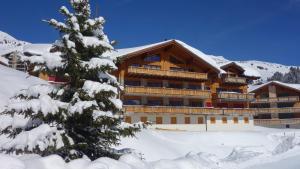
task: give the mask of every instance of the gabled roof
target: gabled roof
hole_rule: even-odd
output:
[[[223,65],[222,64],[220,68],[224,70],[225,69],[232,66],[236,67],[238,69],[243,73],[245,72],[244,68],[235,62],[231,62],[227,63]]]
[[[213,69],[218,73],[222,73],[224,72],[213,59],[209,56],[200,51],[195,48],[190,46],[183,42],[179,40],[168,40],[166,41],[160,42],[143,46],[131,48],[122,49],[118,49],[112,52],[112,55],[115,57],[126,57],[130,55],[138,54],[142,52],[146,52],[152,50],[153,48],[162,47],[168,46],[172,44],[178,45],[178,46],[183,48],[199,59],[206,63]]]
[[[300,92],[300,84],[295,84],[285,83],[277,81],[272,81],[265,83],[261,85],[255,85],[249,86],[249,92],[254,92],[262,88],[272,84],[278,85],[280,86],[294,90],[296,90]]]
[[[232,61],[234,62],[228,62],[222,65],[220,65],[220,68],[224,69],[228,67],[233,65],[237,67],[238,68],[243,71],[243,75],[248,77],[259,78],[261,77],[261,74],[257,71],[251,68],[246,66],[241,63],[236,62]]]

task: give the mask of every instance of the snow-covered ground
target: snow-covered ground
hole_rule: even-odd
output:
[[[60,157],[55,155],[47,157],[41,158],[35,155],[29,155],[16,157],[0,154],[0,159],[1,169],[95,169],[299,169],[300,165],[300,130],[282,130],[276,129],[256,128],[256,130],[251,132],[190,132],[170,131],[144,130],[137,135],[136,138],[127,138],[122,140],[122,144],[117,148],[130,148],[136,150],[131,154],[122,156],[120,160],[115,160],[107,158],[101,158],[92,162],[87,159],[83,159],[75,160],[69,163],[65,163]]]
[[[207,168],[222,168],[226,169],[239,168],[263,168],[270,167],[273,169],[278,169],[273,167],[289,169],[300,169],[300,161],[293,160],[300,156],[300,130],[289,130],[269,129],[256,127],[255,131],[249,132],[187,132],[167,131],[145,130],[137,135],[137,138],[131,139],[123,139],[120,149],[125,147],[135,149],[137,153],[140,153],[145,160],[150,162],[165,159],[191,158]]]

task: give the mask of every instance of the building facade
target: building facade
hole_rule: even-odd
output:
[[[230,63],[220,67],[206,55],[182,42],[175,40],[170,40],[150,45],[128,49],[124,49],[118,50],[115,54],[119,59],[119,70],[115,74],[118,78],[121,84],[125,86],[124,90],[121,96],[124,105],[125,121],[131,123],[135,123],[140,121],[151,123],[153,128],[187,130],[239,130],[250,129],[253,125],[253,118],[248,109],[250,102],[254,99],[254,95],[247,93],[247,84],[250,80],[258,78],[244,75],[244,69],[234,63]]]
[[[274,81],[272,81],[258,86],[251,87],[253,88],[249,91],[255,94],[255,101],[251,102],[251,108],[261,110],[261,112],[255,116],[255,123],[262,126],[284,128],[300,128],[300,99],[299,101],[300,93],[300,84],[290,84]],[[269,110],[264,112],[263,110]]]

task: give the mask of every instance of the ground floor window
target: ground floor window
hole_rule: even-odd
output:
[[[222,117],[222,122],[223,124],[227,124],[227,117]]]
[[[147,117],[145,116],[143,116],[140,118],[141,122],[146,123],[147,121]]]
[[[198,124],[204,124],[204,118],[202,117],[198,117]]]
[[[244,123],[247,123],[248,125],[249,121],[249,117],[244,117]]]
[[[162,117],[156,117],[156,124],[162,124],[163,120]]]
[[[234,124],[237,124],[239,120],[238,121],[238,117],[233,117],[233,120]]]
[[[215,124],[216,122],[216,117],[210,117],[210,122],[211,124]]]
[[[125,118],[125,122],[128,123],[132,123],[132,120],[130,116],[126,116]]]
[[[191,122],[190,117],[185,117],[185,124],[190,124]]]
[[[177,118],[175,117],[171,117],[171,124],[177,124]]]

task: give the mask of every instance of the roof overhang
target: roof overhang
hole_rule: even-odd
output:
[[[123,60],[140,55],[146,53],[159,49],[168,47],[169,46],[175,46],[186,51],[186,52],[197,60],[198,60],[207,64],[207,66],[211,68],[213,70],[218,74],[220,74],[222,71],[218,66],[214,65],[211,62],[213,61],[208,61],[208,58],[202,58],[204,57],[197,54],[198,52],[202,54],[200,55],[206,55],[204,54],[198,50],[180,41],[176,40],[169,40],[167,41],[166,41],[154,44],[144,46],[128,49],[120,49],[124,51],[119,53],[117,49],[114,53],[115,56],[120,59]]]

